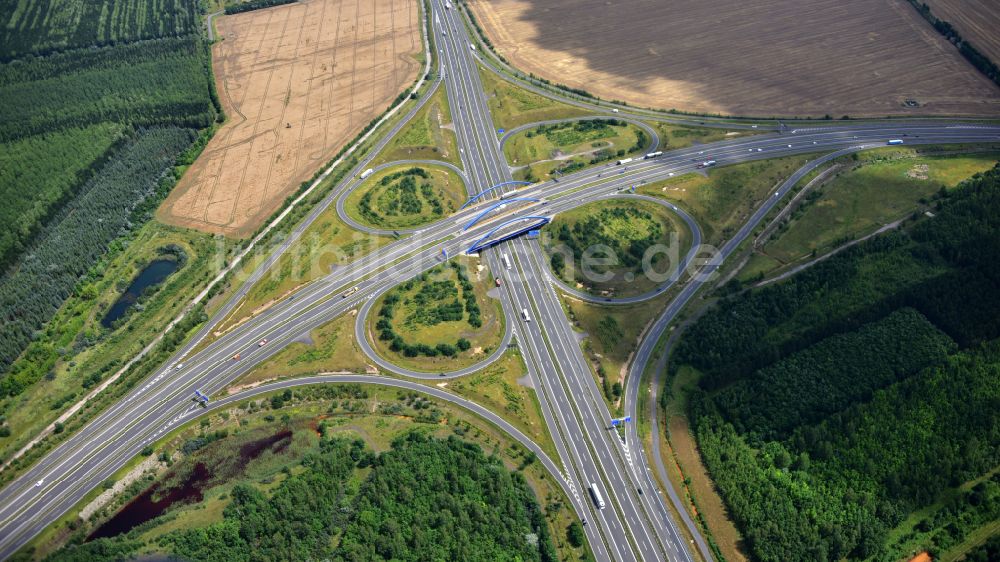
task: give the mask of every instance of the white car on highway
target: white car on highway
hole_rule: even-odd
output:
[[[38,480],[35,485],[35,487],[40,487],[44,484],[44,480]]]

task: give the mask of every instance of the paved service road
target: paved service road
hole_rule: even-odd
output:
[[[494,215],[463,231],[464,227],[489,201],[464,210],[346,265],[298,290],[269,309],[194,351],[194,345],[235,308],[242,297],[319,215],[355,184],[350,176],[336,186],[208,323],[170,362],[141,381],[119,401],[67,439],[0,491],[0,558],[7,558],[150,443],[201,413],[192,400],[194,389],[212,395],[307,332],[350,310],[364,309],[374,296],[443,262],[443,251],[452,256],[463,251],[499,223]],[[684,524],[703,557],[711,557],[690,519],[677,521],[649,476],[648,461],[631,431],[624,441],[608,428],[610,414],[562,310],[543,256],[535,245],[520,237],[484,251],[481,256],[494,274],[505,278],[500,298],[512,337],[524,357],[559,456],[545,467],[557,473],[569,493],[573,509],[589,523],[584,527],[595,556],[601,560],[693,560],[693,550],[678,526]],[[619,166],[596,167],[518,190],[518,196],[540,198],[539,202],[507,206],[504,219],[559,213],[602,197],[616,195],[629,186],[694,171],[698,162],[712,158],[720,166],[793,154],[839,154],[885,145],[888,138],[904,138],[908,144],[997,142],[1000,127],[939,122],[844,124],[783,134],[769,133],[665,153],[660,157]],[[444,81],[448,93],[470,194],[510,180],[484,94],[464,21],[435,0],[431,22]],[[701,286],[702,280],[688,281],[643,340],[626,382],[625,408],[634,415],[642,371],[657,337]],[[701,269],[711,274],[807,170],[803,169],[768,198],[733,238],[724,243],[720,256]],[[586,487],[596,483],[608,505],[598,510],[589,499]],[[429,96],[426,92],[404,120],[388,132],[396,132]],[[351,171],[352,177],[367,167],[374,152]],[[510,270],[501,263],[500,254],[509,254]],[[256,344],[265,337],[270,342],[262,348]],[[520,320],[526,310],[531,322]],[[390,134],[376,145],[385,146]]]

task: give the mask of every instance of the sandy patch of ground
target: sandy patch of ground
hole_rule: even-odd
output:
[[[919,164],[914,166],[906,172],[906,176],[913,179],[928,180],[929,166],[925,164]]]
[[[419,4],[411,0],[375,0],[371,2],[350,2],[343,0],[306,0],[289,5],[218,18],[216,25],[222,40],[213,46],[213,60],[219,94],[229,119],[157,212],[158,218],[168,223],[241,238],[253,233],[299,185],[330,159],[373,118],[385,110],[399,93],[414,80],[421,66],[415,56],[421,49]]]
[[[669,435],[668,445],[673,454],[683,478],[689,479],[688,492],[695,497],[703,517],[727,560],[734,562],[748,562],[740,547],[743,539],[736,528],[703,463],[686,418],[678,415],[668,417]],[[693,516],[695,514],[694,506],[689,506]]]
[[[517,68],[574,87],[583,88],[603,98],[624,100],[633,104],[688,111],[740,115],[784,116],[949,114],[1000,115],[1000,90],[973,67],[904,0],[815,0],[806,4],[790,0],[725,1],[721,0],[577,0],[469,0],[474,13],[498,50]],[[905,107],[907,99],[917,100],[919,108]]]

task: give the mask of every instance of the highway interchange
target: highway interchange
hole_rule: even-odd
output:
[[[412,233],[309,284],[267,310],[195,351],[195,345],[232,311],[242,297],[292,243],[294,236],[278,247],[199,333],[170,361],[0,491],[0,558],[7,558],[123,466],[146,445],[206,412],[191,401],[194,389],[214,394],[304,334],[350,310],[359,310],[356,330],[359,342],[384,371],[415,378],[454,378],[479,369],[502,354],[506,344],[477,366],[449,373],[423,373],[402,369],[375,355],[368,344],[364,318],[380,294],[460,253],[497,225],[495,216],[463,231],[462,227],[501,194],[499,190],[455,215]],[[495,275],[505,280],[499,295],[507,325],[503,343],[517,341],[558,454],[554,460],[499,416],[448,392],[413,381],[370,376],[320,377],[276,383],[214,401],[208,412],[286,386],[339,382],[367,382],[414,389],[463,406],[481,415],[536,452],[546,468],[557,475],[577,514],[588,523],[585,528],[591,549],[599,560],[694,560],[696,556],[711,559],[710,551],[672,489],[661,493],[648,463],[660,461],[644,454],[637,433],[626,429],[624,442],[609,426],[610,415],[570,324],[565,317],[544,257],[536,243],[517,237],[483,252],[481,257]],[[712,274],[807,172],[838,155],[885,145],[888,138],[905,138],[908,144],[996,142],[1000,137],[1000,126],[936,122],[847,123],[739,138],[694,148],[670,151],[660,157],[619,166],[599,166],[517,190],[517,196],[541,200],[505,208],[505,220],[558,213],[605,197],[627,197],[627,188],[694,171],[698,162],[711,157],[719,166],[794,154],[823,153],[775,190],[709,260],[701,260],[692,249],[682,265],[696,274],[680,277],[678,293],[647,332],[629,368],[624,398],[625,414],[636,418],[641,376],[661,335]],[[454,9],[444,9],[444,1],[432,3],[431,28],[440,66],[439,83],[446,88],[470,196],[512,179],[488,107],[477,67],[482,61],[469,36],[466,23]],[[341,203],[361,181],[348,177],[293,231],[297,237],[328,205]],[[596,510],[586,491],[595,482],[608,506]],[[429,96],[429,91],[379,145],[406,122]],[[658,295],[675,283],[671,279],[643,298]],[[697,224],[678,208],[678,214],[698,233]],[[359,173],[376,154],[377,149],[354,170]],[[512,263],[508,271],[499,255],[507,253]],[[528,310],[532,322],[521,322],[521,310]],[[356,285],[358,291],[343,299],[341,294]],[[668,508],[671,500],[682,519]]]

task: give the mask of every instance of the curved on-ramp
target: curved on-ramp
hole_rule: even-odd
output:
[[[352,182],[338,194],[336,201],[336,207],[339,218],[350,227],[361,232],[375,235],[392,236],[402,234],[412,234],[433,225],[437,222],[447,221],[450,217],[446,217],[438,221],[434,221],[415,227],[399,229],[382,229],[361,224],[348,215],[345,207],[347,198],[367,180],[356,176]],[[395,166],[438,166],[447,168],[456,173],[466,186],[470,185],[468,178],[462,169],[452,163],[444,161],[416,159],[412,160],[403,160],[388,162],[372,168],[373,172],[378,172]]]

